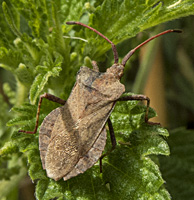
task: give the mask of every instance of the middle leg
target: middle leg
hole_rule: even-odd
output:
[[[114,131],[111,120],[110,119],[109,117],[108,120],[107,119],[109,129],[110,135],[112,146],[112,148],[107,152],[100,157],[100,173],[102,173],[102,159],[106,156],[110,154],[116,147],[116,140],[115,136]]]
[[[149,124],[154,125],[154,124],[156,125],[160,125],[160,123],[150,122],[148,120],[148,116],[150,104],[150,100],[149,97],[148,97],[144,95],[131,95],[127,96],[121,97],[116,101],[127,101],[134,100],[145,101],[143,100],[147,101],[145,116],[145,122]]]

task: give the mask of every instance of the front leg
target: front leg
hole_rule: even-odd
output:
[[[60,104],[63,105],[67,102],[66,101],[59,98],[53,95],[46,93],[42,95],[41,94],[39,101],[37,111],[36,118],[36,122],[35,126],[34,131],[31,131],[19,130],[19,132],[23,132],[29,134],[35,134],[37,131],[39,119],[40,111],[41,106],[43,98],[45,98],[49,100]]]
[[[150,100],[149,97],[148,97],[144,95],[130,95],[128,96],[121,97],[116,101],[125,101],[136,100],[143,101],[143,100],[147,101],[147,105],[145,115],[145,122],[149,124],[154,125],[154,124],[156,125],[160,125],[160,123],[150,122],[148,120],[148,116],[150,104]]]

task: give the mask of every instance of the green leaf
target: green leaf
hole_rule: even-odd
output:
[[[46,66],[38,66],[37,69],[39,72],[41,68],[48,72],[44,74],[38,74],[35,79],[31,87],[30,92],[30,100],[32,104],[35,104],[40,95],[48,81],[49,77],[53,76],[54,77],[59,76],[59,72],[62,70],[61,66],[63,58],[62,57],[59,53],[55,52],[54,53],[55,59],[54,61],[50,60],[49,61],[47,57],[48,62],[44,61],[44,65]]]
[[[5,143],[3,147],[3,148],[0,149],[0,155],[3,156],[1,155],[6,155],[14,152],[18,152],[18,148],[17,144],[10,141],[6,143]]]
[[[30,70],[29,70],[25,64],[20,63],[18,67],[15,71],[15,73],[21,83],[28,85],[32,85],[31,84],[33,80],[33,75]]]
[[[2,5],[3,10],[5,17],[5,18],[7,22],[10,27],[10,28],[17,37],[21,38],[21,36],[22,36],[20,32],[16,26],[14,22],[13,18],[11,14],[11,12],[8,7],[6,3],[7,2],[3,2]]]
[[[19,113],[21,115],[16,117],[15,118],[10,120],[7,122],[7,126],[11,126],[22,125],[28,123],[30,123],[31,118],[34,117],[35,117],[36,109],[36,107],[35,106],[28,103],[24,103],[24,104],[20,106],[16,106],[12,108],[12,111],[15,112]]]
[[[8,51],[8,49],[4,47],[0,47],[0,67],[4,68],[5,69],[13,72],[18,65],[21,59],[21,55],[20,52],[17,52],[10,49]],[[11,58],[13,59],[10,59]]]
[[[47,83],[48,79],[51,75],[51,73],[49,72],[44,75],[41,74],[37,75],[32,85],[30,92],[30,100],[32,104],[35,104],[37,100],[37,99],[40,95],[42,91],[43,90],[46,83]]]
[[[35,104],[40,95],[43,90],[45,86],[48,81],[49,77],[53,75],[52,74],[51,72],[48,72],[44,75],[41,74],[37,75],[37,76],[34,81],[30,91],[30,100],[32,104]]]
[[[171,20],[192,14],[194,14],[194,5],[192,0],[180,1],[175,2],[174,0],[156,1],[152,0],[146,1],[140,1],[142,0],[134,1],[110,0],[104,0],[102,4],[98,6],[94,12],[90,16],[89,25],[96,29],[107,37],[116,44],[128,38],[133,37],[144,30],[157,25],[165,22]],[[84,55],[89,54],[92,59],[97,60],[109,49],[111,48],[111,45],[106,41],[94,33],[90,30],[85,30],[86,35],[84,39],[88,39],[89,43],[85,45],[84,51]],[[70,20],[73,21],[74,17]],[[97,40],[94,38],[98,38]]]

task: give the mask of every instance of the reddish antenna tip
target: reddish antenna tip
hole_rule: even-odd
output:
[[[174,32],[179,33],[183,32],[181,31],[183,30],[173,29],[169,29],[171,30],[167,30],[160,33],[154,36],[153,36],[140,44],[129,52],[123,59],[122,61],[122,65],[125,66],[126,63],[136,50],[143,46],[152,40],[165,34]]]

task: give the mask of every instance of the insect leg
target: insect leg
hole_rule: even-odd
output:
[[[108,120],[107,119],[109,129],[110,135],[112,146],[112,148],[107,152],[100,157],[100,173],[102,173],[102,159],[109,154],[116,148],[116,143],[117,145],[115,136],[114,131],[111,120],[110,119],[109,117]]]
[[[150,104],[150,100],[149,97],[148,97],[144,95],[132,95],[128,96],[121,97],[116,101],[125,101],[136,100],[143,101],[143,100],[147,101],[147,106],[145,114],[145,122],[152,125],[156,124],[157,126],[157,124],[160,125],[160,123],[150,122],[148,120],[148,116]]]
[[[29,134],[35,134],[37,131],[39,119],[40,112],[40,108],[42,103],[43,98],[45,98],[51,101],[58,103],[62,105],[64,105],[66,101],[59,98],[53,95],[46,93],[42,95],[41,94],[39,101],[37,111],[36,118],[36,122],[35,126],[34,131],[31,131],[19,130],[19,132],[23,132]]]
[[[96,61],[92,61],[93,70],[96,70],[94,71],[99,72],[99,68]]]

